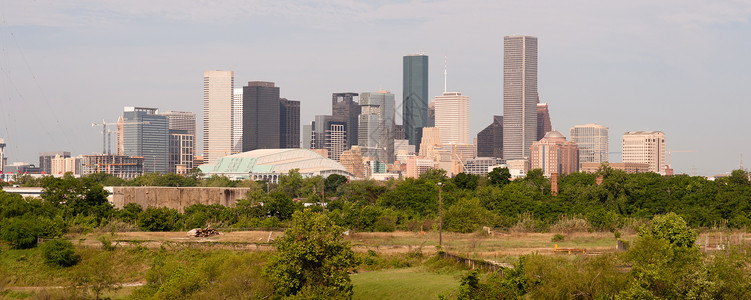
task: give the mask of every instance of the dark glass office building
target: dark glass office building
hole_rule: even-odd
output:
[[[421,136],[423,126],[427,128],[428,122],[428,56],[421,54],[403,56],[403,114],[402,114],[405,136],[410,145],[414,145],[419,146],[420,140],[417,138]]]
[[[169,122],[167,117],[158,114],[157,108],[129,107],[125,107],[123,114],[123,154],[127,156],[138,156],[143,157],[144,161],[143,166],[144,173],[153,173],[158,172],[163,174],[169,172]]]
[[[489,157],[502,158],[503,154],[503,116],[494,116],[491,124],[477,134],[477,157]]]
[[[358,97],[358,93],[353,93],[350,92],[346,93],[332,93],[332,121],[345,123],[346,131],[346,149],[350,149],[354,145],[358,145],[358,118],[361,112],[360,106],[357,100],[356,102],[354,97]]]
[[[285,98],[281,98],[279,101],[280,105],[280,148],[300,148],[300,101],[289,100]]]
[[[244,152],[259,149],[275,149],[280,148],[280,93],[279,88],[275,86],[273,82],[251,81],[248,85],[243,87],[243,130],[242,151]]]

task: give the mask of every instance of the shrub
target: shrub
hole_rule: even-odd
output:
[[[72,266],[79,262],[80,258],[75,252],[73,244],[69,241],[61,239],[54,239],[46,242],[41,246],[44,259],[48,264],[56,266],[67,267]]]
[[[0,237],[9,243],[11,247],[18,249],[25,249],[35,247],[37,244],[37,240],[39,236],[39,229],[37,220],[34,218],[11,218],[3,220],[4,224],[0,225]]]
[[[552,237],[551,241],[554,242],[561,242],[565,240],[565,236],[561,234],[556,234]]]
[[[589,232],[592,228],[588,221],[583,217],[581,215],[577,214],[570,216],[564,215],[560,216],[558,221],[549,228],[551,232],[563,233],[580,232]]]
[[[179,214],[176,210],[167,208],[160,208],[150,207],[139,214],[139,226],[142,230],[151,231],[171,231],[178,228],[177,223],[179,220]]]

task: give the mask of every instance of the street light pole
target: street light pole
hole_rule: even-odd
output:
[[[439,248],[442,248],[442,189],[443,183],[438,181],[437,185],[439,188]]]

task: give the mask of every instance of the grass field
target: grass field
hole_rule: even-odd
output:
[[[351,276],[352,281],[354,288],[354,299],[437,299],[437,295],[450,295],[455,294],[459,286],[459,278],[466,271],[442,272],[433,272],[421,267],[412,267],[414,268],[392,269],[362,273]]]

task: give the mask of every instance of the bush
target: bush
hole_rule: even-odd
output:
[[[554,242],[561,242],[565,240],[565,236],[561,234],[556,234],[552,237],[551,241]]]
[[[580,232],[589,232],[592,228],[587,220],[580,215],[575,215],[569,216],[565,215],[560,216],[558,221],[549,228],[551,232],[563,233]]]
[[[139,219],[138,224],[141,229],[147,231],[170,231],[178,229],[178,222],[180,218],[179,214],[176,210],[167,208],[160,208],[150,207],[139,214]]]
[[[24,249],[36,247],[40,231],[37,220],[34,218],[11,218],[3,220],[4,224],[0,225],[0,237],[9,243],[12,248],[19,249]]]
[[[61,239],[54,239],[46,242],[41,246],[44,259],[48,264],[56,266],[65,267],[72,266],[79,262],[80,258],[75,252],[73,244],[69,241]]]

